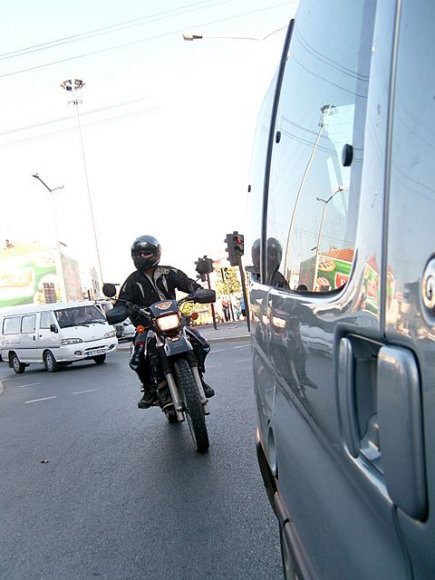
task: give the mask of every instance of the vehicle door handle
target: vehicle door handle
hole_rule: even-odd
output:
[[[344,442],[349,452],[354,458],[358,457],[360,450],[360,435],[357,426],[358,424],[356,415],[354,355],[351,340],[345,337],[340,339],[338,353],[338,392],[342,431]]]
[[[410,350],[399,347],[384,346],[379,350],[378,359],[377,386],[377,404],[379,423],[379,434],[385,480],[388,491],[395,504],[411,517],[424,520],[427,510],[427,495],[424,453],[424,441],[420,379],[416,359]]]

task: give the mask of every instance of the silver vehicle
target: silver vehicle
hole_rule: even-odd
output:
[[[301,0],[295,19],[290,23],[279,68],[260,113],[250,181],[250,238],[252,250],[250,301],[252,321],[253,361],[258,417],[258,456],[261,470],[279,525],[285,578],[352,579],[435,579],[435,227],[435,34],[435,2],[427,0],[328,0]]]
[[[135,326],[131,322],[129,318],[120,323],[115,325],[116,335],[119,341],[124,340],[133,340],[136,332]]]

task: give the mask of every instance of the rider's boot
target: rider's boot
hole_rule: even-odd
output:
[[[138,402],[138,408],[142,409],[146,409],[152,406],[157,402],[157,398],[156,393],[154,388],[148,385],[143,385],[142,392],[143,390],[143,396]]]

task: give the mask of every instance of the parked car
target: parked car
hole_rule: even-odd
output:
[[[131,322],[129,318],[128,318],[121,323],[116,325],[115,324],[116,335],[119,340],[133,340],[136,332],[135,326]]]
[[[245,239],[252,249],[250,300],[251,305],[254,384],[258,416],[258,459],[265,484],[279,524],[284,574],[286,578],[334,580],[339,579],[435,579],[435,289],[435,186],[435,35],[435,3],[428,0],[351,0],[301,0],[295,19],[290,23],[277,73],[260,112],[250,183],[250,231]]]

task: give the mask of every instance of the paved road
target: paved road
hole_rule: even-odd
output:
[[[0,488],[0,578],[7,580],[42,579],[46,580],[99,578],[110,579],[281,579],[277,526],[263,488],[255,457],[255,411],[252,391],[250,345],[247,341],[215,342],[208,360],[207,378],[219,394],[210,403],[212,413],[208,419],[211,448],[207,456],[195,453],[186,425],[168,425],[158,408],[142,411],[135,408],[139,393],[134,375],[127,367],[127,351],[120,351],[109,357],[106,364],[98,367],[92,363],[80,363],[49,375],[36,365],[17,377],[5,364],[0,364],[0,377],[4,378],[5,391],[0,397],[1,483]]]

